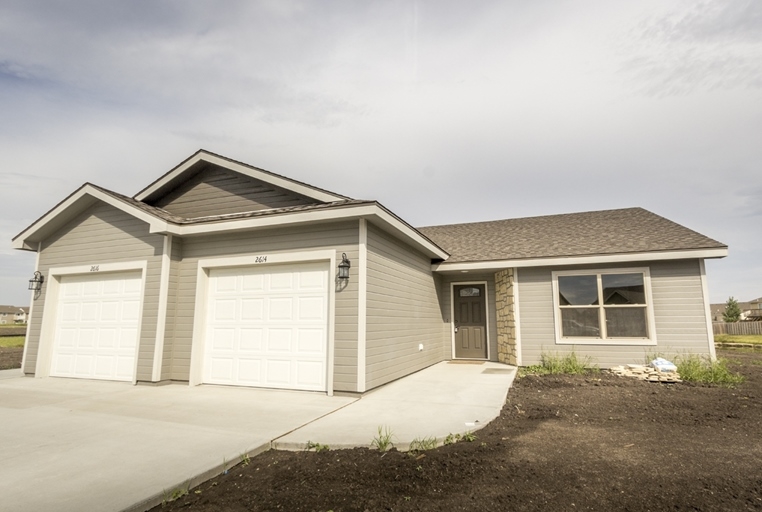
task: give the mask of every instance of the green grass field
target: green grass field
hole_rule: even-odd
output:
[[[24,347],[25,337],[23,336],[4,336],[0,338],[0,348],[15,347]]]
[[[762,335],[715,335],[714,338],[715,343],[739,343],[758,344],[762,344]]]

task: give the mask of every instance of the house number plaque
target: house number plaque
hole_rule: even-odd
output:
[[[255,259],[255,263],[266,263],[267,261],[267,256],[256,256]]]
[[[99,270],[99,265],[92,265],[90,268],[90,272],[98,272]]]

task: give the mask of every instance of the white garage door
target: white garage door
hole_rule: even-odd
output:
[[[133,379],[137,345],[142,289],[141,272],[101,273],[62,277],[60,282],[57,322],[51,370],[52,376],[129,381]]]
[[[328,265],[323,263],[302,263],[292,265],[262,266],[228,269],[211,269],[209,280],[209,291],[203,379],[206,383],[306,390],[326,390],[326,370],[328,307]]]

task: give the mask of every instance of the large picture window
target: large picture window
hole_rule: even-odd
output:
[[[598,342],[609,340],[613,342],[620,340],[637,340],[648,341],[652,339],[647,284],[647,272],[643,270],[608,270],[604,271],[559,272],[553,273],[558,326],[559,343],[566,340]]]

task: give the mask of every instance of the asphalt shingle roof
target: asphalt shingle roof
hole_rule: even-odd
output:
[[[424,227],[417,229],[451,255],[445,262],[463,262],[618,254],[661,251],[724,248],[728,246],[642,208],[621,209],[482,222]]]

